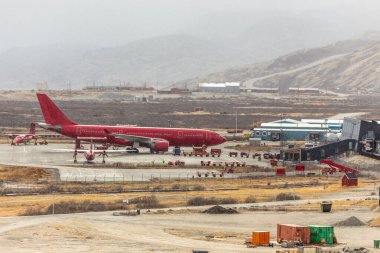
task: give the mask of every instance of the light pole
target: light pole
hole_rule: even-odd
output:
[[[54,216],[55,212],[55,198],[54,198],[56,193],[54,190],[52,193],[53,196],[52,197],[53,204],[52,205],[52,213]]]
[[[235,114],[235,135],[237,135],[237,111]]]

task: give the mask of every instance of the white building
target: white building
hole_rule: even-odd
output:
[[[227,82],[223,83],[199,83],[198,88],[200,92],[204,92],[223,93],[239,93],[240,91],[240,83],[238,82]]]

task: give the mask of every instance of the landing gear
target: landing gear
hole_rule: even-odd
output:
[[[74,163],[77,163],[77,153],[78,155],[77,149],[75,149],[73,157],[74,159]]]
[[[154,150],[156,149],[151,148],[150,151],[151,154],[155,154],[153,153],[158,154],[159,154],[159,151]]]
[[[135,154],[139,153],[139,149],[135,148],[126,148],[127,152],[130,153],[137,153]]]
[[[81,141],[77,139],[75,141],[75,149],[81,149]]]
[[[108,156],[105,150],[103,150],[102,154],[101,152],[102,158],[102,163],[105,164],[105,157],[109,157]]]

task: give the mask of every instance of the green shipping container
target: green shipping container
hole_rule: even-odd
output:
[[[310,242],[313,243],[320,243],[324,241],[327,244],[333,244],[334,242],[334,228],[331,226],[326,226],[310,225],[310,234],[311,232],[310,238]]]

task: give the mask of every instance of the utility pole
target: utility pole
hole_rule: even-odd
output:
[[[235,118],[235,136],[237,133],[237,113],[236,111]]]
[[[55,193],[57,192],[53,191],[52,193],[53,197],[52,212],[53,216],[55,213],[55,199],[54,196],[55,198]]]

